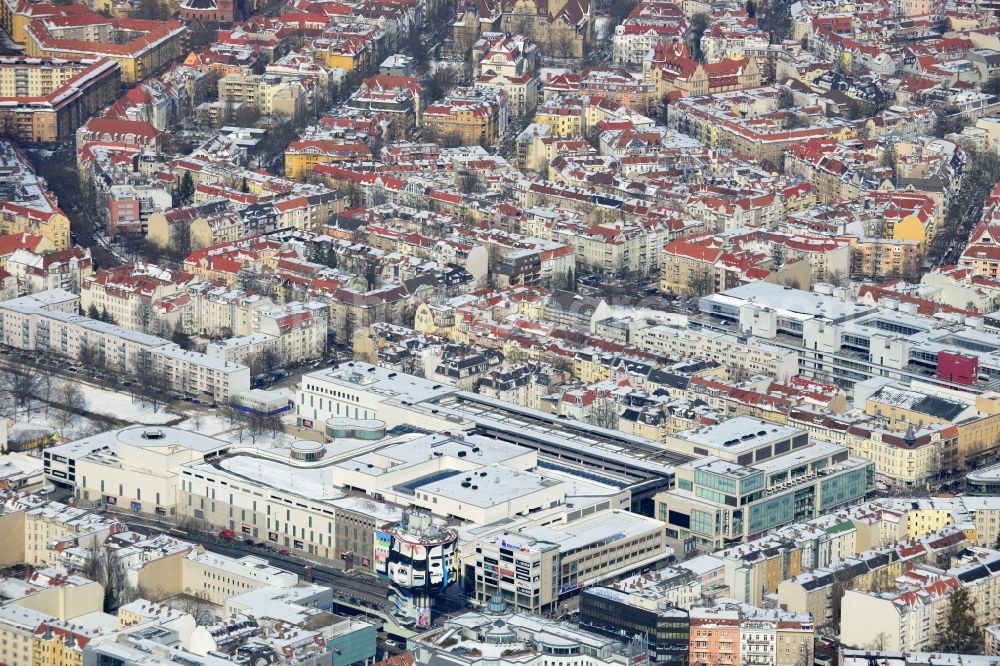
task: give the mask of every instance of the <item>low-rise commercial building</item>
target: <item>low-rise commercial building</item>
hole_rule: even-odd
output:
[[[606,510],[584,519],[559,525],[526,527],[475,540],[473,559],[465,562],[466,576],[473,576],[474,585],[473,599],[484,605],[495,595],[499,595],[514,607],[525,612],[547,613],[562,599],[596,583],[649,568],[673,552],[667,547],[663,522],[625,511]]]
[[[521,666],[542,666],[572,659],[579,666],[599,666],[636,663],[644,663],[649,657],[641,641],[629,641],[623,646],[618,638],[607,637],[564,623],[527,613],[517,612],[499,597],[491,600],[483,612],[459,614],[445,621],[444,625],[418,635],[411,639],[410,646],[416,663],[434,663],[441,662],[463,666],[472,666],[485,658],[498,663],[503,663],[513,656]]]
[[[688,665],[690,620],[688,609],[701,594],[701,582],[694,573],[684,570],[664,569],[627,578],[615,583],[587,588],[580,595],[580,624],[582,628],[612,637],[641,634],[648,636],[650,656],[653,661],[674,666]]]

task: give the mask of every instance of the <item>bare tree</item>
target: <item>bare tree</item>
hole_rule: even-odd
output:
[[[619,417],[617,405],[612,399],[606,397],[597,399],[593,404],[588,417],[588,422],[592,425],[608,429],[617,429]]]
[[[34,365],[24,365],[17,368],[11,368],[6,371],[4,379],[5,389],[9,391],[14,401],[15,409],[21,408],[25,410],[26,417],[30,419],[32,402],[38,395],[43,379],[38,367]]]
[[[752,376],[752,374],[748,368],[742,365],[734,363],[729,365],[727,368],[727,376],[730,381],[736,384],[740,384],[749,380]]]
[[[124,564],[115,551],[108,549],[98,542],[95,536],[86,547],[86,561],[83,567],[83,574],[88,578],[101,584],[104,589],[104,597],[103,604],[105,612],[115,612],[122,605],[134,599],[137,592],[128,584],[126,569]]]
[[[168,404],[169,398],[170,383],[163,373],[156,368],[150,352],[140,352],[135,373],[137,385],[135,396],[141,403],[150,405],[155,413]]]
[[[222,408],[223,415],[226,419],[230,428],[235,428],[243,421],[243,412],[237,407],[231,404],[228,404]]]
[[[368,291],[375,289],[379,286],[381,277],[380,267],[377,261],[373,260],[370,260],[365,262],[364,268],[362,274],[365,279]]]
[[[568,60],[575,56],[575,48],[576,38],[573,32],[568,28],[565,27],[556,31],[550,35],[549,40],[552,54],[556,54],[564,60]]]
[[[473,194],[478,193],[481,189],[481,184],[479,174],[471,170],[466,170],[458,173],[458,186],[461,192],[465,194]]]
[[[87,407],[87,400],[79,385],[71,381],[63,381],[55,387],[54,398],[63,416],[60,422],[60,434],[65,435],[66,430],[71,428]]]
[[[263,418],[263,427],[270,432],[272,437],[277,437],[278,434],[284,431],[284,427],[280,415],[276,414],[269,414]]]
[[[42,401],[46,418],[48,417],[53,395],[53,390],[55,383],[55,375],[51,369],[52,365],[56,363],[55,357],[48,353],[43,353],[39,359],[36,365],[39,374],[38,393],[37,397]]]
[[[114,551],[108,551],[101,560],[101,568],[100,581],[104,587],[104,602],[105,612],[114,612],[122,605],[133,600],[135,590],[128,584],[125,565]]]
[[[843,271],[835,270],[825,275],[825,281],[835,287],[841,287],[847,285],[847,276]]]
[[[183,220],[179,220],[173,227],[171,231],[171,254],[178,263],[183,263],[183,261],[191,251],[191,235],[190,222]]]
[[[193,595],[187,594],[180,596],[170,600],[170,606],[182,612],[190,614],[193,618],[198,626],[210,624],[218,620],[218,616],[216,612],[215,607],[206,597],[205,592],[200,592]]]
[[[251,376],[255,377],[263,375],[267,375],[269,383],[274,373],[282,368],[282,363],[280,358],[276,352],[270,349],[265,349],[254,354],[247,359],[247,366],[250,368]]]
[[[715,273],[712,267],[705,266],[697,268],[692,272],[687,282],[685,290],[687,296],[697,297],[701,297],[715,292]]]
[[[156,328],[156,318],[155,311],[150,301],[140,300],[135,306],[133,315],[137,329],[142,333],[152,334]]]
[[[192,426],[194,431],[200,432],[204,426],[205,422],[205,416],[204,412],[200,410],[196,410],[189,420]]]
[[[879,632],[867,646],[871,651],[878,652],[884,651],[887,647],[889,639],[889,635],[885,632]]]

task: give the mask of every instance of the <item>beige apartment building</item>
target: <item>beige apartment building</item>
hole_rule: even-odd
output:
[[[0,527],[6,536],[0,549],[0,566],[10,566],[23,563],[36,567],[59,565],[61,552],[64,548],[78,546],[87,547],[96,541],[101,544],[110,535],[125,530],[126,526],[115,519],[102,517],[85,510],[55,502],[42,502],[38,506],[15,509],[0,515]]]
[[[898,276],[902,277],[919,275],[920,270],[920,262],[922,254],[920,242],[915,240],[902,240],[865,237],[852,241],[852,271],[872,277]]]
[[[306,93],[299,82],[274,76],[240,73],[223,76],[218,83],[218,98],[221,103],[231,106],[241,105],[258,111],[263,115],[281,116],[292,118],[300,117],[306,111],[307,103]]]
[[[793,377],[798,374],[798,356],[796,352],[769,344],[765,341],[756,340],[751,344],[738,336],[707,330],[695,330],[664,325],[645,327],[636,333],[634,341],[637,346],[645,350],[673,358],[705,358],[713,360],[726,367],[740,367],[756,374],[765,374],[777,379]]]
[[[22,607],[16,604],[6,604],[0,608],[0,662],[7,666],[33,666],[33,640],[36,630],[46,622],[54,620],[53,616]]]
[[[181,561],[181,585],[183,593],[205,599],[214,604],[223,605],[230,597],[264,587],[274,587],[287,588],[294,587],[298,581],[297,574],[271,566],[265,558],[246,556],[238,559],[207,552],[187,554]]]
[[[0,125],[7,134],[21,141],[48,143],[73,139],[76,129],[87,119],[115,100],[118,90],[121,69],[113,60],[100,58],[66,61],[53,59],[0,58]]]

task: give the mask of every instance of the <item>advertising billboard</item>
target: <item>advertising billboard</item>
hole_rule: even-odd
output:
[[[374,569],[376,573],[383,575],[388,575],[388,566],[389,554],[392,544],[392,537],[390,533],[377,530],[374,533],[374,545],[373,549]]]

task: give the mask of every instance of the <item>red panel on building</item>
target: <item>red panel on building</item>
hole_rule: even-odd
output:
[[[937,356],[937,374],[940,379],[963,385],[971,385],[975,383],[978,377],[978,357],[959,353],[941,351]]]

